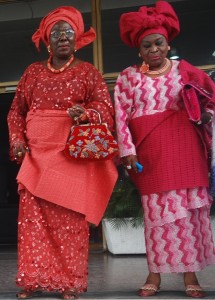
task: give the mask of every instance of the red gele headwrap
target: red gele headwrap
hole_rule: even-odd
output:
[[[138,12],[134,12],[126,13],[122,14],[120,20],[120,33],[122,41],[127,45],[131,47],[139,47],[143,38],[150,34],[160,34],[165,36],[168,42],[177,36],[180,31],[180,27],[178,18],[175,12],[172,7],[168,2],[164,1],[158,1],[155,7],[151,7],[143,6],[139,8]]]
[[[83,19],[81,14],[78,10],[71,6],[62,6],[52,11],[46,16],[41,20],[39,27],[32,37],[32,40],[35,44],[38,50],[40,49],[40,45],[41,39],[48,47],[50,38],[50,33],[53,27],[56,23],[60,21],[64,21],[68,23],[72,27],[75,32],[75,37],[76,41],[75,46],[76,50],[81,48],[94,41],[96,37],[95,31],[92,27],[86,32],[84,32],[84,26]]]

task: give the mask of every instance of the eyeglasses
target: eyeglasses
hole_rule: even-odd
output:
[[[51,37],[55,39],[59,39],[62,35],[63,34],[68,38],[73,38],[75,33],[72,29],[68,29],[64,31],[53,31],[50,33]]]

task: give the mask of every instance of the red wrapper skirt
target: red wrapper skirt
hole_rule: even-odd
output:
[[[199,187],[199,188],[175,190],[156,194],[145,195],[141,197],[144,210],[145,236],[148,265],[151,272],[158,273],[164,273],[195,272],[200,270],[207,266],[215,263],[215,252],[210,219],[210,205],[212,200],[208,193],[207,188]]]
[[[18,264],[17,285],[27,290],[41,289],[50,291],[55,290],[62,291],[75,288],[79,292],[86,291],[87,287],[88,261],[88,252],[89,230],[88,222],[85,219],[84,215],[73,211],[36,197],[29,193],[25,188],[20,191],[20,204],[18,222]]]

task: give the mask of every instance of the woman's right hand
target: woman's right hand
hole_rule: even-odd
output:
[[[29,149],[25,144],[20,142],[21,143],[17,143],[13,145],[13,154],[15,159],[19,164],[22,161],[25,155],[26,151],[29,151]]]
[[[207,112],[202,112],[201,116],[201,120],[198,122],[197,123],[198,125],[203,124],[207,124],[211,122],[213,117],[211,113]]]
[[[130,170],[131,169],[135,171],[136,173],[137,171],[136,163],[137,161],[137,156],[135,155],[129,155],[121,158],[122,163],[126,170]]]
[[[85,121],[87,117],[86,113],[85,108],[84,108],[80,105],[76,105],[72,106],[73,107],[67,109],[67,112],[70,117],[75,121],[76,121],[78,124],[80,120],[81,122]]]

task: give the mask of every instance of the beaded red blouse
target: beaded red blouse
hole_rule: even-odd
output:
[[[18,142],[25,142],[26,116],[29,110],[45,109],[58,110],[65,110],[75,104],[83,105],[86,108],[92,108],[100,112],[103,122],[106,122],[111,130],[113,129],[113,108],[109,93],[105,82],[98,70],[91,64],[87,62],[83,62],[65,70],[63,73],[54,74],[49,70],[40,61],[32,64],[26,69],[19,82],[14,100],[13,101],[8,117],[10,141],[11,146]],[[98,121],[98,117],[96,113],[89,110],[88,115],[89,121],[94,122]]]

